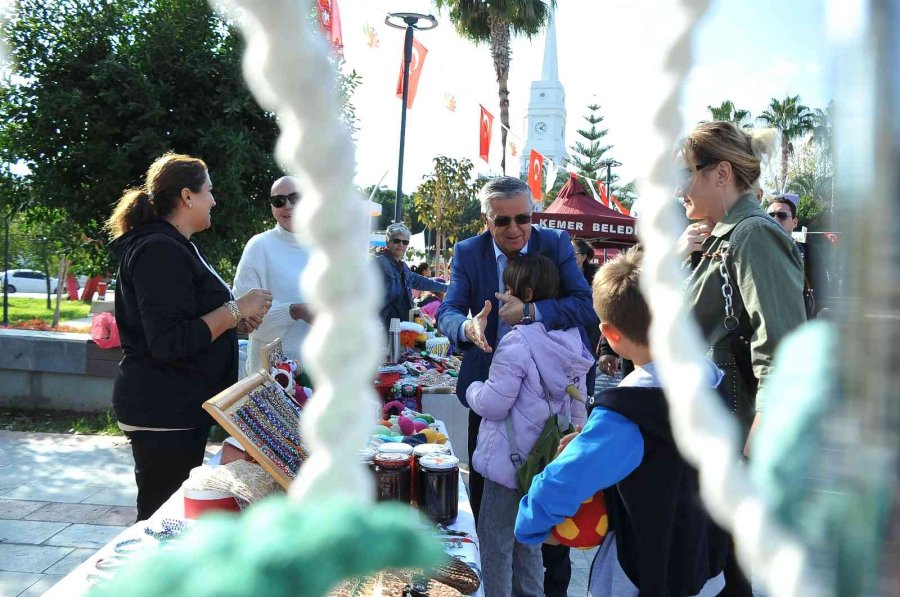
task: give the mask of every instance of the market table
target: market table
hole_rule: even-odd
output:
[[[45,594],[52,597],[75,597],[87,594],[90,587],[88,576],[97,570],[96,565],[100,559],[112,556],[115,552],[115,546],[130,539],[140,538],[151,541],[144,532],[145,527],[160,528],[163,519],[185,519],[183,491],[179,490],[147,521],[140,522],[128,528],[62,579]],[[467,533],[474,543],[463,543],[448,550],[451,555],[458,557],[471,566],[481,575],[480,553],[474,518],[465,485],[460,478],[459,487],[459,508],[457,520],[448,528]],[[454,402],[462,408],[454,396],[445,394],[440,397],[446,399],[452,397]],[[218,465],[219,454],[210,461],[210,465]],[[474,595],[483,597],[484,591],[480,588]],[[438,421],[442,431],[446,431],[446,426],[442,422]]]
[[[430,414],[437,420],[445,422],[449,440],[454,449],[454,455],[459,458],[462,464],[469,465],[468,456],[468,415],[469,411],[458,399],[456,394],[450,393],[422,393],[422,403],[423,411]]]

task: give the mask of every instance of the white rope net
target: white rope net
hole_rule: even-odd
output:
[[[301,425],[311,453],[289,491],[297,500],[371,500],[374,495],[373,482],[358,456],[374,425],[377,403],[372,382],[384,342],[376,315],[380,291],[379,282],[368,260],[368,204],[354,191],[354,153],[350,133],[339,117],[340,102],[335,72],[325,40],[313,31],[309,18],[312,8],[306,0],[215,0],[221,5],[232,9],[247,41],[244,59],[244,76],[261,106],[277,114],[281,130],[275,155],[282,166],[303,180],[304,199],[295,212],[299,236],[311,246],[311,257],[302,282],[316,317],[303,350],[316,383],[316,396],[305,409]]]
[[[769,513],[737,457],[741,450],[736,424],[719,399],[707,386],[699,360],[706,352],[698,327],[684,303],[682,290],[684,279],[676,246],[680,223],[673,198],[674,180],[673,149],[683,128],[678,105],[682,83],[691,68],[691,44],[693,28],[708,9],[707,0],[683,0],[676,6],[668,6],[666,44],[670,50],[658,58],[658,73],[650,75],[659,79],[659,106],[651,122],[635,123],[634,134],[642,138],[649,153],[658,156],[647,179],[641,181],[643,212],[638,228],[639,236],[645,247],[642,286],[653,316],[650,337],[655,361],[658,365],[670,408],[673,433],[680,451],[699,470],[702,497],[711,515],[734,535],[739,559],[744,570],[751,570],[754,580],[762,580],[773,595],[817,595],[820,591],[809,574],[803,546],[778,525]]]
[[[317,395],[308,408],[302,425],[312,453],[290,490],[297,499],[329,499],[339,496],[368,500],[370,481],[355,458],[374,421],[375,399],[371,381],[383,341],[375,315],[378,283],[366,261],[366,205],[353,190],[353,150],[349,134],[339,119],[335,76],[324,40],[312,32],[307,17],[310,6],[306,0],[215,0],[238,10],[239,22],[248,42],[244,62],[245,76],[262,107],[277,112],[282,130],[276,153],[282,165],[305,178],[304,202],[298,211],[301,235],[312,244],[313,256],[303,280],[317,317],[304,349],[317,382]],[[678,228],[672,193],[672,149],[682,128],[678,108],[681,85],[691,65],[690,45],[693,28],[709,6],[706,0],[685,0],[660,5],[667,25],[659,30],[669,51],[657,57],[657,72],[646,73],[660,84],[659,102],[652,120],[635,124],[634,133],[644,139],[646,149],[658,157],[642,189],[645,211],[638,231],[646,249],[644,287],[653,315],[651,341],[671,408],[673,431],[680,450],[700,471],[703,498],[715,520],[734,533],[741,563],[775,595],[814,595],[820,592],[807,573],[805,551],[769,515],[736,457],[740,450],[736,428],[731,417],[704,383],[698,359],[705,353],[698,330],[684,304],[681,290],[683,279],[674,247]]]

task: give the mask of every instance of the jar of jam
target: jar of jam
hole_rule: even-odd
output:
[[[423,456],[436,455],[450,455],[451,452],[448,444],[419,444],[413,449],[412,472],[412,495],[414,504],[418,503],[418,499],[419,493],[418,489],[419,485],[419,461]]]
[[[457,518],[458,512],[459,484],[459,459],[450,455],[430,455],[421,457],[418,463],[419,468],[418,479],[418,501],[419,509],[436,523],[445,524],[452,523]]]
[[[413,448],[411,445],[400,442],[386,442],[381,444],[377,448],[377,453],[397,453],[405,455],[409,458],[413,455]]]
[[[406,454],[377,452],[373,460],[375,467],[376,495],[377,501],[398,501],[409,504],[411,500],[411,478],[410,457]]]

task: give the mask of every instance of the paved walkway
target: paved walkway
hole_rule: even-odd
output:
[[[0,431],[0,597],[40,595],[112,539],[133,522],[136,514],[133,463],[130,449],[124,437],[86,436]],[[578,597],[586,594],[588,573],[593,553],[572,550],[573,575],[569,593]],[[219,451],[219,444],[210,444],[207,456]]]

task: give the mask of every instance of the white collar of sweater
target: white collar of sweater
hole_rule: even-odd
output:
[[[276,223],[275,227],[272,229],[273,235],[279,241],[292,246],[299,246],[300,244],[294,233],[286,230],[280,224]]]

